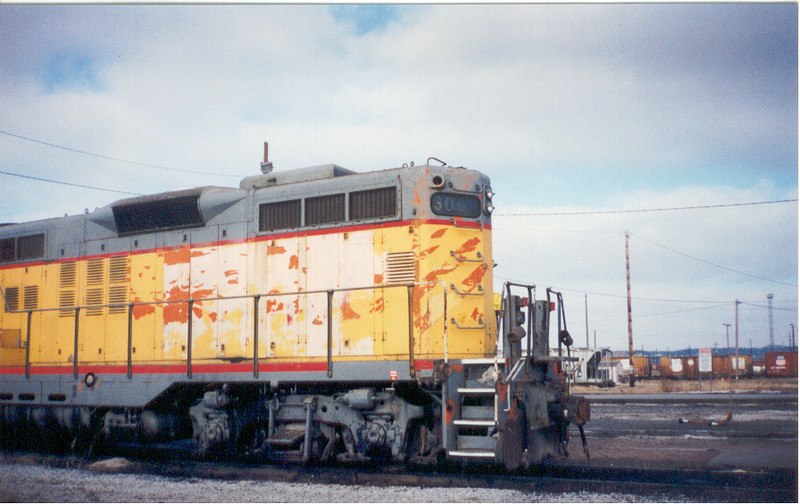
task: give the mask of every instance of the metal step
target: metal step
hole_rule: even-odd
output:
[[[457,442],[456,451],[476,451],[485,452],[490,451],[494,452],[497,445],[497,437],[470,435],[459,435]]]
[[[495,453],[490,451],[480,451],[477,450],[473,451],[450,451],[447,456],[458,458],[472,458],[489,459],[494,460],[495,456]]]
[[[496,391],[494,388],[458,388],[457,390],[459,394],[463,394],[478,395],[482,394],[485,395],[490,395],[488,394],[494,395]]]
[[[485,427],[495,427],[496,423],[493,419],[489,420],[467,420],[461,419],[463,420],[454,420],[453,424],[457,426]]]
[[[461,420],[495,420],[495,410],[494,405],[477,405],[475,406],[462,406],[461,411]]]

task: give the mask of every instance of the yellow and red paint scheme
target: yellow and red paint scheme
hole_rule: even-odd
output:
[[[114,374],[127,372],[129,314],[126,306],[107,306],[116,303],[134,303],[130,319],[130,358],[134,374],[182,372],[189,357],[195,372],[252,372],[252,363],[243,361],[257,355],[259,370],[321,371],[328,357],[328,323],[332,324],[332,361],[409,361],[418,369],[431,368],[433,360],[494,357],[496,332],[492,292],[491,225],[479,220],[437,217],[425,211],[422,218],[274,233],[230,238],[199,243],[187,238],[191,231],[181,230],[167,232],[184,236],[185,245],[158,248],[153,238],[129,253],[98,254],[62,260],[0,265],[0,287],[37,287],[39,311],[32,312],[30,334],[27,327],[26,305],[20,304],[18,312],[0,310],[0,327],[5,335],[15,335],[19,344],[0,347],[0,374],[24,374],[27,340],[29,374],[66,374],[74,372],[76,321],[74,306],[83,306],[79,313],[78,373]],[[412,204],[424,208],[427,198],[423,184],[414,188]],[[259,339],[254,338],[253,294],[262,294],[257,318]],[[407,258],[399,273],[391,267],[391,257]],[[331,318],[328,322],[327,290],[333,290]],[[191,348],[186,333],[190,309],[192,329]],[[405,285],[415,283],[412,292]]]

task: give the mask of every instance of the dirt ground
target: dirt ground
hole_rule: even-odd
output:
[[[738,380],[732,378],[729,386],[728,379],[715,379],[711,384],[707,378],[702,379],[702,385],[695,380],[653,379],[636,381],[635,386],[630,388],[629,383],[619,384],[613,387],[602,388],[595,386],[575,385],[570,389],[573,394],[648,394],[676,392],[701,392],[718,391],[727,392],[731,387],[734,392],[760,392],[764,391],[781,392],[798,392],[798,378],[756,378],[748,379],[743,377]]]

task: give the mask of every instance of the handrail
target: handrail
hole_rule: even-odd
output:
[[[481,296],[485,294],[483,287],[481,285],[477,285],[478,292],[465,292],[459,291],[455,284],[451,282],[450,287],[456,294],[463,296]]]
[[[484,262],[484,258],[480,251],[476,252],[477,259],[470,259],[463,256],[452,250],[451,249],[450,255],[454,257],[457,262],[473,262],[482,263]]]
[[[414,352],[413,293],[417,286],[440,284],[443,289],[443,303],[444,361],[448,362],[448,347],[447,292],[446,283],[440,281],[418,282],[405,284],[351,287],[342,287],[333,289],[287,292],[278,292],[182,299],[178,300],[171,299],[122,303],[79,305],[66,307],[7,310],[8,314],[27,314],[25,370],[25,377],[30,378],[31,319],[33,313],[74,311],[74,329],[73,378],[78,379],[80,316],[81,310],[92,308],[127,308],[127,352],[126,373],[128,379],[132,379],[133,373],[132,351],[133,347],[133,311],[136,306],[161,305],[180,303],[187,303],[187,343],[186,372],[188,380],[192,378],[192,351],[193,331],[192,316],[194,303],[201,302],[253,299],[253,376],[258,379],[259,373],[258,369],[259,361],[258,350],[259,302],[262,297],[271,297],[294,296],[317,294],[327,294],[327,376],[333,378],[333,328],[332,324],[333,304],[333,293],[369,290],[382,290],[394,288],[406,287],[408,303],[409,373],[412,378],[416,378]]]

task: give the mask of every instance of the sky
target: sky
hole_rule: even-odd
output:
[[[739,299],[739,344],[743,350],[770,344],[767,294],[773,294],[773,339],[785,345],[798,318],[798,7],[796,3],[673,4],[368,5],[0,5],[0,222],[17,222],[80,213],[126,197],[206,185],[237,186],[241,178],[258,173],[266,140],[276,172],[331,162],[361,172],[422,163],[431,156],[488,174],[494,189],[493,241],[496,291],[508,279],[563,290],[568,328],[578,343],[628,350],[625,254],[625,232],[629,233],[633,344],[636,351],[726,346],[725,323],[734,345],[735,301]]]

